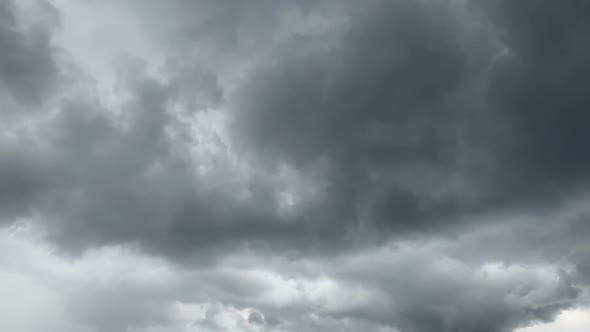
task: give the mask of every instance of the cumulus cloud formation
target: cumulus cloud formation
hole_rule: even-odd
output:
[[[584,42],[590,35],[586,1],[424,0],[360,1],[184,1],[122,1],[26,0],[0,3],[0,247],[0,329],[15,331],[161,332],[178,331],[360,331],[418,332],[441,331],[514,332],[583,324],[590,276],[588,185],[590,158],[586,148],[590,99],[585,92],[590,54]]]

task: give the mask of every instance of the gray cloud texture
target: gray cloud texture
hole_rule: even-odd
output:
[[[32,0],[28,2],[4,1],[0,6],[0,222],[7,237],[1,266],[9,267],[20,286],[22,275],[39,287],[64,290],[52,297],[65,311],[48,320],[50,331],[397,331],[401,332],[456,331],[505,332],[539,321],[552,321],[561,310],[587,304],[590,258],[587,194],[590,159],[586,148],[589,98],[586,93],[590,52],[585,42],[590,33],[586,1],[428,0],[356,1],[109,1]],[[71,32],[84,28],[96,42],[81,39]],[[13,330],[32,331],[37,327],[14,321]],[[27,247],[22,263],[15,262],[11,255]]]

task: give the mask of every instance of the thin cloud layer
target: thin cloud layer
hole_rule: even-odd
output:
[[[590,256],[587,198],[586,105],[587,65],[590,55],[584,42],[590,31],[584,15],[590,8],[582,1],[437,1],[423,0],[348,2],[332,1],[109,1],[35,0],[0,4],[0,101],[0,217],[3,252],[0,261],[8,287],[0,287],[23,307],[38,303],[31,311],[7,316],[0,328],[26,332],[44,327],[52,331],[381,331],[404,332],[451,331],[508,332],[535,323],[552,321],[561,311],[587,304]]]

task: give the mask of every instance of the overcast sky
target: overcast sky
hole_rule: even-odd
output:
[[[579,0],[0,0],[0,331],[23,332],[577,332],[590,331],[590,213],[590,19],[590,1]]]

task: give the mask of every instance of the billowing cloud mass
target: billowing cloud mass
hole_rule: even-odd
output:
[[[21,332],[46,331],[120,332],[225,331],[263,332],[302,331],[473,332],[560,331],[582,324],[590,297],[589,189],[590,94],[589,2],[582,0],[553,1],[465,0],[317,1],[141,0],[6,0],[0,7],[0,330]]]

